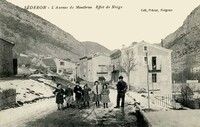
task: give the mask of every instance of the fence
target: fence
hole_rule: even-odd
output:
[[[173,101],[174,100],[172,95],[168,95],[164,96],[154,95],[154,100],[153,98],[154,103],[160,106],[162,106],[168,108],[175,108],[175,104],[174,106]]]

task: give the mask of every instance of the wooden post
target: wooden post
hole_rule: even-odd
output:
[[[150,100],[149,87],[149,72],[148,74],[149,70],[148,59],[148,52],[146,52],[147,62],[147,82],[148,96],[148,109],[150,109]]]

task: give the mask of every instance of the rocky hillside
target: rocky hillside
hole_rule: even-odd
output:
[[[184,68],[188,66],[186,63],[187,59],[192,56],[196,62],[194,62],[192,66],[196,64],[200,63],[200,6],[199,6],[193,10],[186,19],[183,23],[183,25],[173,33],[167,36],[163,41],[163,43],[165,47],[173,50],[172,55],[172,67],[173,71],[180,71],[184,69]]]
[[[1,1],[0,4],[0,37],[6,39],[10,41],[15,42],[14,51],[17,54],[22,53],[28,55],[33,55],[38,56],[40,55],[45,56],[49,56],[61,58],[70,58],[76,61],[77,61],[79,57],[87,53],[85,48],[85,44],[76,40],[73,36],[54,25],[38,16],[24,9],[18,7],[10,3],[5,1]],[[87,45],[87,51],[91,50],[90,47],[95,51],[94,46],[96,44],[92,44],[92,46]],[[102,51],[101,50],[97,50],[97,51],[102,52],[108,51],[110,50],[106,49]],[[98,47],[102,45],[97,44],[97,48]],[[100,48],[98,49],[104,49],[104,47]]]
[[[87,41],[86,42],[82,42],[83,45],[85,50],[86,54],[93,54],[98,52],[101,53],[109,54],[112,52],[110,50],[103,46],[95,42],[91,42]]]

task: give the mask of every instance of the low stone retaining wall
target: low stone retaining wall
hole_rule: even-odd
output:
[[[194,109],[200,109],[200,99],[197,99],[193,100],[188,100],[188,107]]]
[[[2,108],[11,106],[16,103],[16,89],[9,89],[1,91],[0,92],[0,109],[2,109]]]

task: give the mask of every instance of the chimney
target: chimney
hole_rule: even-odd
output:
[[[125,47],[124,43],[123,45],[122,43],[122,49],[126,48]]]
[[[138,43],[136,42],[132,42],[131,46],[132,44],[132,46]]]

